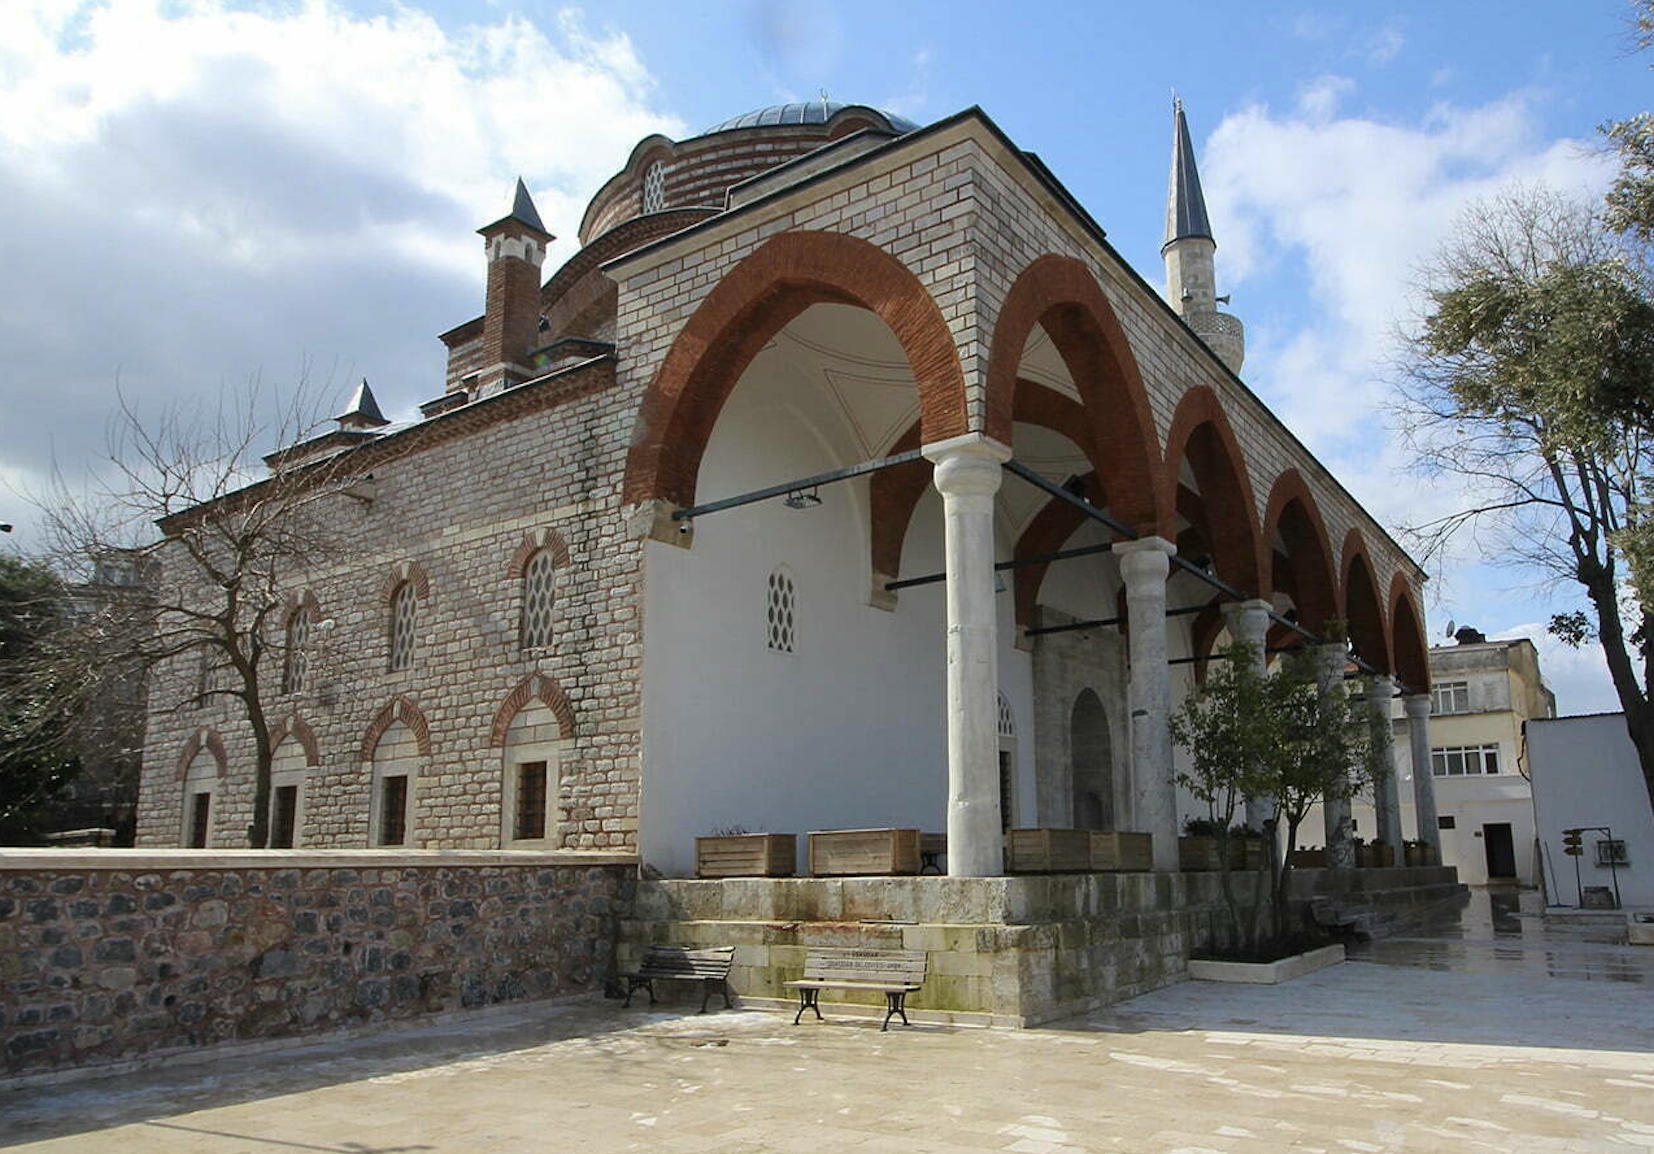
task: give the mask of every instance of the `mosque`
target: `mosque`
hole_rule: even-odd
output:
[[[1429,686],[1418,566],[1241,380],[1245,331],[1217,294],[1212,235],[1183,108],[1175,108],[1163,294],[1119,257],[1105,231],[1050,170],[975,107],[923,127],[870,107],[820,101],[761,109],[680,141],[647,136],[586,208],[576,254],[545,280],[548,233],[521,181],[510,214],[480,229],[488,274],[484,312],[446,331],[447,377],[413,422],[388,423],[365,383],[332,432],[272,457],[283,464],[342,452],[363,485],[332,503],[354,546],[350,561],[294,574],[283,639],[273,823],[279,846],[530,849],[634,854],[649,876],[692,876],[696,836],[721,832],[907,828],[946,833],[945,871],[956,878],[1004,875],[1003,831],[1018,827],[1149,832],[1155,872],[1177,872],[1179,824],[1196,810],[1178,791],[1169,717],[1228,637],[1272,650],[1325,643],[1332,621],[1347,624],[1350,660],[1406,701],[1412,744],[1427,751]],[[197,674],[180,662],[154,689],[139,816],[139,845],[243,846],[254,794],[245,724],[211,700],[181,709]],[[1379,801],[1380,837],[1401,842],[1394,792]],[[1329,817],[1330,846],[1349,835]]]

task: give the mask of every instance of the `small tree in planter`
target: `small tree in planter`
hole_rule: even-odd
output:
[[[1322,693],[1310,653],[1291,654],[1273,676],[1257,672],[1255,649],[1238,643],[1222,651],[1227,660],[1172,719],[1172,736],[1192,754],[1193,769],[1178,776],[1180,782],[1208,806],[1213,836],[1219,839],[1220,883],[1231,920],[1236,952],[1251,956],[1290,950],[1287,912],[1292,856],[1303,821],[1318,802],[1347,799],[1373,779],[1373,760],[1369,755],[1373,717],[1339,684]],[[1233,820],[1247,797],[1271,797],[1275,806],[1265,828],[1270,868],[1270,941],[1258,941],[1256,919],[1243,919],[1230,856]],[[1285,822],[1285,847],[1274,836]]]

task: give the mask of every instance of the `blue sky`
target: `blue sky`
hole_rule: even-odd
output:
[[[1650,60],[1630,53],[1625,0],[1343,6],[1304,4],[655,3],[266,3],[10,0],[0,6],[0,335],[11,367],[0,381],[0,482],[36,488],[53,460],[71,476],[97,451],[116,382],[146,405],[204,396],[256,374],[277,389],[303,377],[343,398],[355,377],[370,376],[386,408],[406,412],[441,389],[439,332],[478,310],[483,267],[473,229],[503,210],[513,177],[524,174],[553,232],[572,238],[582,205],[646,132],[683,136],[755,106],[819,96],[878,105],[927,122],[976,103],[1051,167],[1103,225],[1122,254],[1157,285],[1174,87],[1188,107],[1218,241],[1219,284],[1249,328],[1248,381],[1383,520],[1392,523],[1452,500],[1453,493],[1408,479],[1384,421],[1393,325],[1409,311],[1408,280],[1466,201],[1521,178],[1595,196],[1611,169],[1598,150],[1597,125],[1649,106]],[[1526,631],[1572,601],[1480,564],[1469,550],[1432,583],[1432,632],[1452,618],[1493,632]],[[1541,644],[1564,713],[1614,708],[1599,658]],[[0,488],[0,519],[18,521],[25,549],[29,516]],[[552,250],[552,265],[573,253],[568,239]]]

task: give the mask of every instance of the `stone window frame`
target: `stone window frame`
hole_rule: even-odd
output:
[[[309,686],[311,670],[310,665],[314,635],[320,625],[321,616],[319,602],[312,592],[307,592],[290,598],[284,624],[280,692],[284,695],[302,694]]]
[[[304,843],[304,819],[310,792],[308,786],[320,762],[318,742],[310,726],[296,716],[282,721],[271,733],[272,763],[271,786],[269,802],[269,848],[301,848]],[[275,846],[277,790],[290,786],[296,788],[292,845],[288,847]],[[299,768],[277,769],[285,747],[295,742],[303,754],[303,763]]]
[[[765,643],[767,651],[797,658],[801,649],[799,621],[799,584],[796,576],[787,564],[774,566],[767,577],[764,597]]]
[[[370,789],[369,794],[367,843],[370,848],[382,847],[383,781],[387,777],[404,776],[408,778],[404,807],[404,835],[402,841],[391,848],[419,848],[419,835],[422,828],[418,820],[421,787],[431,759],[431,747],[428,724],[419,708],[407,696],[400,696],[385,706],[370,725],[361,750],[360,760],[367,764]],[[378,754],[385,734],[398,724],[406,728],[415,742],[416,751],[414,757],[389,760],[380,758]]]
[[[1007,831],[1016,827],[1015,822],[1017,811],[1018,746],[1015,714],[1007,696],[1001,690],[997,696],[997,713],[996,722],[997,752],[1001,757],[999,776],[1002,830]],[[1002,756],[1008,754],[1008,761]]]
[[[507,577],[515,583],[518,600],[517,646],[520,653],[528,655],[549,650],[554,647],[558,635],[557,614],[561,599],[558,594],[570,563],[570,554],[565,540],[554,528],[543,527],[525,534],[519,543],[507,567]],[[546,609],[546,637],[537,644],[529,645],[530,587],[533,567],[542,564],[550,564],[549,583],[544,590],[550,601]]]
[[[179,846],[189,848],[213,848],[215,828],[222,820],[220,800],[227,764],[227,756],[221,736],[215,731],[203,727],[192,735],[181,752],[176,773],[180,789]],[[207,825],[202,847],[191,847],[196,797],[201,794],[207,795]]]
[[[541,549],[532,554],[525,565],[522,580],[519,632],[519,649],[525,653],[550,648],[556,641],[557,567],[555,558],[549,550]]]
[[[645,166],[640,183],[641,194],[640,199],[641,214],[649,214],[664,211],[666,207],[666,166],[663,160],[658,158],[651,161]]]
[[[380,588],[380,601],[385,613],[385,671],[394,674],[404,674],[418,667],[420,628],[430,597],[430,583],[424,569],[417,561],[405,560],[393,566]]]
[[[558,681],[544,674],[532,674],[517,685],[500,704],[491,727],[490,746],[500,751],[501,795],[498,833],[502,848],[557,848],[561,842],[559,814],[564,778],[563,769],[572,759],[575,733],[573,708]],[[544,837],[540,839],[520,839],[515,836],[517,823],[517,794],[520,782],[520,766],[539,761],[546,762],[545,814]],[[548,711],[555,720],[555,735],[539,731],[526,740],[511,740],[512,725],[523,710],[537,704]]]

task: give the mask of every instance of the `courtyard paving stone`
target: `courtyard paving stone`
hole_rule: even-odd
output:
[[[728,1152],[813,1151],[1063,1154],[1069,1151],[1128,1151],[1138,1154],[1275,1151],[1474,1151],[1557,1152],[1654,1150],[1654,954],[1547,933],[1529,916],[1498,948],[1536,954],[1532,966],[1490,956],[1495,935],[1472,908],[1464,924],[1439,934],[1387,940],[1346,964],[1276,988],[1185,983],[1091,1015],[1025,1031],[922,1026],[879,1033],[875,1022],[841,1017],[795,1026],[782,1014],[621,1011],[614,1003],[520,1006],[369,1036],[0,1093],[0,1144],[28,1151],[212,1154],[588,1151]],[[1544,966],[1544,954],[1590,958],[1630,977],[1597,977],[1599,966]]]

